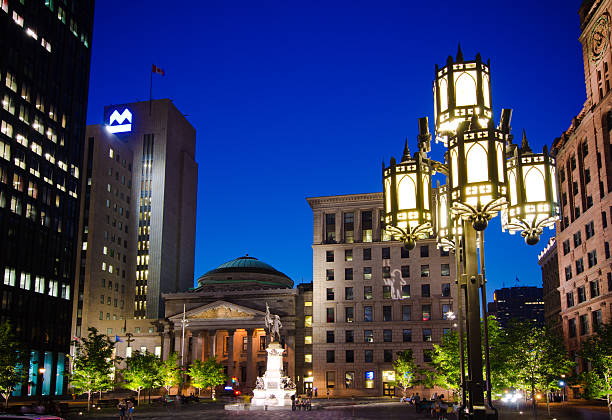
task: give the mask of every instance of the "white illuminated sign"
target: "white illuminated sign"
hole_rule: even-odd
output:
[[[132,114],[127,108],[120,114],[118,110],[114,110],[110,116],[109,120],[109,124],[107,126],[107,130],[111,133],[119,133],[130,132],[132,128]]]

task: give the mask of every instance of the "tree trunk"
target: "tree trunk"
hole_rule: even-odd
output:
[[[536,397],[535,392],[535,386],[533,382],[532,382],[531,386],[532,404],[534,415],[535,420],[539,419],[538,418],[537,411]]]
[[[3,396],[5,399],[5,408],[8,409],[9,405],[9,401],[10,393],[6,393],[8,394],[3,394]]]
[[[88,412],[90,412],[91,408],[91,391],[88,391]]]
[[[546,395],[547,401],[547,408],[549,417],[551,416],[550,413],[549,397],[549,393],[548,390]]]
[[[137,391],[137,405],[139,405],[139,404],[140,398],[139,400],[140,394],[140,387]]]
[[[612,409],[610,399],[610,395],[611,394],[607,393],[607,402],[608,407],[609,419],[612,420]],[[8,399],[7,402],[8,404]]]
[[[211,396],[212,396],[212,400],[215,400],[215,389],[216,388],[212,387]]]

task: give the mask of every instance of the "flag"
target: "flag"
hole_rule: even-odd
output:
[[[122,342],[122,341],[118,335],[116,335],[115,338],[115,342]]]
[[[153,64],[152,67],[152,73],[160,74],[162,76],[166,75],[165,74],[164,70],[158,67]]]

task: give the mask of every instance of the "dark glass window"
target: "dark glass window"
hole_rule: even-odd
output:
[[[373,298],[372,291],[372,286],[364,286],[364,300],[369,300]]]
[[[384,329],[386,330],[383,330],[383,341],[386,342],[392,342],[392,330],[388,329]]]
[[[565,277],[566,281],[571,279],[572,277],[572,270],[571,265],[565,267]]]
[[[594,225],[593,221],[592,221],[585,225],[585,232],[586,238],[587,240],[591,238],[595,233],[594,229]]]
[[[371,280],[372,276],[372,268],[370,267],[363,267],[363,280]]]
[[[402,299],[410,298],[410,285],[402,285]]]
[[[333,250],[329,250],[327,251],[326,252],[326,262],[333,262],[334,260],[334,252]]]
[[[373,350],[365,350],[364,353],[364,359],[365,363],[372,363],[373,361]]]
[[[412,340],[412,334],[411,329],[403,329],[403,342],[411,342]]]
[[[409,278],[410,276],[410,266],[406,265],[402,266],[401,267],[401,274],[403,278]]]
[[[424,245],[420,247],[420,256],[424,258],[427,257],[429,257],[429,247],[428,245]]]
[[[363,248],[363,260],[371,260],[371,248]]]
[[[591,299],[599,296],[600,294],[599,284],[599,280],[594,280],[589,282],[590,295]]]
[[[430,297],[430,285],[428,284],[422,284],[421,287],[421,296],[424,297]]]
[[[344,232],[345,242],[348,243],[353,243],[354,241],[354,213],[350,212],[351,213],[345,213],[344,216]]]
[[[389,363],[393,362],[393,354],[391,349],[385,349],[384,348],[383,353],[384,362]]]
[[[372,322],[373,320],[373,315],[372,306],[364,306],[364,321],[367,322]]]
[[[388,266],[383,266],[382,269],[382,277],[385,278],[391,278],[391,274],[390,267]]]
[[[373,331],[371,330],[364,330],[364,342],[369,343],[373,343],[374,341]]]
[[[351,262],[353,259],[353,254],[352,249],[346,249],[344,253],[345,255],[345,261],[347,262]]]
[[[575,318],[571,318],[573,319],[569,319],[568,326],[569,337],[576,337],[576,322]]]
[[[335,351],[333,350],[327,350],[326,353],[326,359],[327,363],[334,363],[335,361]]]
[[[334,308],[328,308],[326,309],[327,317],[327,322],[329,323],[333,323],[334,321]]]
[[[353,292],[353,287],[345,287],[345,300],[353,300],[354,295]]]
[[[580,274],[584,271],[584,267],[582,258],[581,258],[575,261],[576,268],[576,274]]]
[[[391,286],[387,285],[383,286],[383,299],[391,299]]]
[[[392,321],[392,307],[390,306],[383,306],[383,321]]]
[[[345,280],[353,280],[353,268],[345,268]]]
[[[354,331],[352,330],[346,330],[345,333],[345,341],[346,343],[350,343],[354,342]]]
[[[441,264],[441,276],[450,276],[450,265],[448,264]]]
[[[327,214],[325,215],[326,225],[326,240],[328,243],[332,243],[336,242],[335,223],[335,214]]]
[[[351,323],[354,322],[354,308],[352,307],[345,307],[345,319],[347,323]]]
[[[390,259],[390,248],[388,247],[384,247],[380,250],[382,250],[382,259]]]
[[[442,289],[442,296],[445,297],[449,297],[451,293],[451,288],[450,283],[443,283],[441,287]]]
[[[580,287],[579,286],[577,290],[578,294],[578,303],[582,303],[586,301],[586,294],[585,287],[583,286]]]
[[[429,277],[430,271],[429,269],[429,265],[421,265],[421,277]]]
[[[574,297],[573,292],[568,292],[567,291],[566,296],[567,308],[575,306],[574,305]]]
[[[589,333],[589,326],[588,315],[586,314],[582,314],[584,315],[580,315],[579,319],[580,323],[580,335],[585,335]]]
[[[329,343],[334,343],[335,338],[335,334],[333,330],[331,331],[327,330],[329,331],[326,331],[326,342]]]
[[[409,258],[409,251],[406,247],[402,246],[401,249],[401,258]]]
[[[593,251],[588,252],[587,256],[588,258],[588,267],[590,268],[596,265],[597,265],[597,259],[596,250],[591,250]]]
[[[354,350],[346,350],[345,355],[345,359],[346,363],[354,363]]]
[[[432,330],[430,329],[423,329],[423,340],[424,342],[428,342],[432,341]]]
[[[332,288],[327,288],[326,291],[326,300],[331,301],[335,300],[334,299],[334,289]]]
[[[573,239],[574,243],[574,247],[578,247],[582,242],[581,237],[581,232],[579,231],[575,233],[574,232]]]
[[[326,272],[326,280],[329,281],[333,281],[334,279],[334,270],[332,269],[327,269]]]
[[[411,319],[411,306],[409,305],[402,305],[402,320],[405,321],[410,321]]]
[[[563,242],[563,254],[566,255],[570,252],[570,246],[569,239],[568,239]]]

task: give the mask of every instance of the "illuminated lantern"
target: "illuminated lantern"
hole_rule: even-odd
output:
[[[493,126],[493,121],[489,119],[489,126],[480,129],[478,119],[474,115],[471,121],[463,122],[459,125],[456,135],[450,138],[448,145],[447,163],[449,170],[448,184],[450,189],[450,199],[453,204],[452,209],[455,214],[473,222],[475,229],[479,231],[485,229],[490,219],[498,212],[505,201],[506,191],[504,164],[504,146],[508,135]]]
[[[431,207],[431,168],[423,159],[421,153],[416,153],[411,158],[407,140],[401,162],[396,163],[395,158],[391,158],[389,167],[385,167],[383,162],[384,214],[384,221],[386,228],[392,235],[401,239],[409,249],[414,248],[416,240],[428,237],[431,232],[432,212]]]
[[[474,61],[464,61],[460,46],[459,47],[455,62],[450,55],[447,60],[447,65],[441,68],[436,65],[436,73],[434,83],[434,108],[436,132],[445,142],[448,137],[455,135],[461,122],[470,120],[475,116],[478,120],[481,128],[486,128],[492,118],[492,112],[489,63],[483,64],[480,54],[477,54]]]
[[[508,208],[502,212],[502,225],[512,233],[520,231],[527,244],[534,245],[538,242],[544,227],[552,227],[557,219],[559,212],[556,180],[555,161],[553,157],[549,156],[547,147],[545,145],[542,153],[533,153],[529,146],[524,130],[521,147],[515,147],[513,154],[506,163],[508,178]]]

